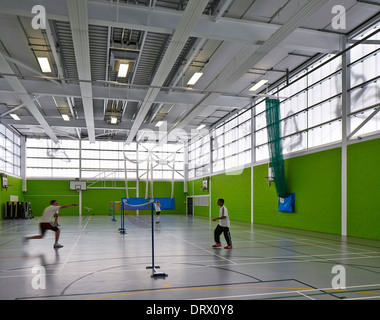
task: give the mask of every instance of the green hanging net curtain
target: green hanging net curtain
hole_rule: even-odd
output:
[[[274,176],[274,181],[276,189],[277,195],[282,198],[288,197],[290,195],[285,175],[284,160],[283,162],[282,143],[280,121],[280,101],[277,99],[272,99],[266,98],[266,114],[267,126],[268,144],[270,159],[270,165],[272,168]]]

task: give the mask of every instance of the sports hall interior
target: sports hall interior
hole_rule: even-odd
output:
[[[305,300],[380,299],[380,289],[380,1],[376,0],[73,0],[14,0],[0,2],[0,299],[95,299],[175,299],[301,299]],[[63,249],[53,250],[54,232],[47,231],[46,238],[23,244],[22,237],[37,233],[42,212],[54,198],[61,205],[75,203],[79,206],[61,209],[59,219]],[[220,248],[213,248],[219,198],[224,199],[231,225],[232,250]],[[164,203],[159,224],[151,209],[123,209],[123,202],[135,198],[142,204],[157,198]],[[46,289],[33,288],[33,267],[37,265],[43,266],[46,273]],[[294,197],[290,211],[279,211],[285,197],[278,192],[280,180]],[[334,266],[342,267],[346,275],[337,288],[334,284]],[[269,124],[268,105],[276,101],[278,120]],[[165,275],[157,279],[154,274],[155,261]],[[273,123],[277,129],[277,137],[269,134]]]

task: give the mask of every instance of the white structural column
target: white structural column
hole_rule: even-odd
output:
[[[341,236],[347,236],[347,146],[349,129],[349,125],[348,116],[350,108],[350,101],[348,92],[349,86],[350,81],[349,70],[347,66],[349,62],[349,51],[342,54],[342,60],[342,136],[341,159]],[[346,40],[345,36],[342,36],[342,50],[346,50]]]

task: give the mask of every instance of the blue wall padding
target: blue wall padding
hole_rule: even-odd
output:
[[[150,205],[146,205],[139,207],[134,207],[134,206],[142,204],[146,204],[150,199],[140,198],[122,198],[122,205],[123,205],[122,209],[127,210],[143,210],[150,209]],[[175,199],[173,198],[167,198],[155,197],[153,202],[160,201],[161,206],[161,210],[170,209],[175,209]],[[130,205],[132,206],[128,206],[128,204]]]
[[[295,200],[295,193],[291,193],[289,196],[284,198],[280,197],[279,196],[278,208],[279,212],[294,212]]]
[[[156,198],[155,196],[154,201],[155,203],[157,200],[160,201],[161,206],[161,210],[170,209],[175,209],[175,199],[173,198]]]

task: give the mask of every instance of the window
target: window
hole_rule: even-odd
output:
[[[350,50],[350,62],[349,66],[350,80],[350,86],[349,90],[350,104],[351,108],[349,117],[351,132],[360,126],[375,110],[380,104],[380,91],[379,87],[380,75],[380,45],[369,42],[359,44]],[[379,112],[355,133],[354,137],[380,130],[380,114]],[[380,25],[377,25],[355,39],[360,40],[374,32],[380,27]],[[376,33],[372,36],[367,40],[380,40],[380,33]]]
[[[234,117],[228,120],[212,131],[211,135],[212,157],[212,171],[215,172],[241,167],[252,162],[251,152],[252,130],[251,126],[252,122],[251,117],[251,110],[244,110]]]
[[[124,142],[117,142],[97,141],[93,143],[85,141],[62,140],[56,143],[46,139],[37,139],[27,138],[27,177],[42,178],[65,178],[72,179],[80,177],[87,180],[115,180],[134,179],[146,179],[147,169],[147,160],[150,153],[152,156],[153,175],[155,179],[160,179],[171,180],[174,172],[174,179],[183,179],[184,153],[183,145],[169,144],[157,147],[155,143],[147,143],[124,145]],[[127,158],[124,164],[124,156]]]
[[[341,56],[328,55],[317,61],[299,74],[289,79],[289,86],[284,83],[278,86],[278,89],[273,89],[269,94],[280,96],[280,124],[283,141],[283,153],[285,154],[323,145],[341,140],[341,96],[342,92],[341,85]],[[268,140],[266,127],[265,100],[257,100],[255,107],[255,125],[256,157],[255,161],[261,161],[269,158],[268,148],[267,144]]]
[[[207,132],[206,134],[197,136],[192,139],[189,144],[189,155],[188,159],[189,165],[189,178],[199,177],[200,176],[209,175],[211,171],[210,170],[210,136]]]
[[[15,133],[14,133],[9,129],[4,126],[5,125],[0,124],[0,171],[10,174],[20,176],[21,172],[21,140],[19,136]]]

